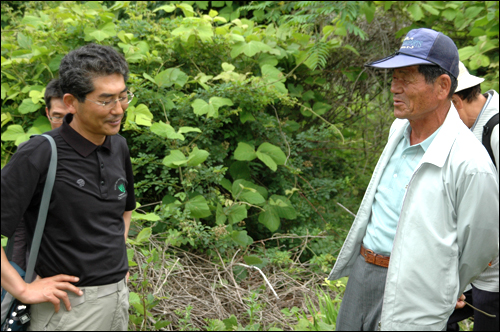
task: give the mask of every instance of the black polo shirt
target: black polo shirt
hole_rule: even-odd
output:
[[[117,282],[124,278],[128,270],[128,262],[124,237],[124,229],[123,212],[135,209],[132,167],[126,141],[121,135],[107,136],[102,146],[95,145],[76,132],[69,124],[73,118],[72,114],[67,114],[64,119],[62,126],[47,133],[54,138],[57,146],[58,158],[57,172],[46,223],[35,271],[40,277],[48,277],[60,274],[74,275],[80,278],[76,286],[95,286]],[[19,222],[23,218],[26,225],[28,240],[30,246],[36,223],[42,194],[50,159],[50,145],[47,139],[40,135],[31,139],[18,150],[1,172],[1,234],[10,237],[14,232]]]

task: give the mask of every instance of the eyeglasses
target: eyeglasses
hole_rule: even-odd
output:
[[[115,100],[109,101],[96,101],[85,98],[85,100],[87,100],[99,105],[103,107],[104,109],[109,110],[113,109],[116,106],[117,102],[120,102],[122,106],[128,105],[132,100],[134,96],[134,94],[129,91],[127,91],[127,93],[125,97],[121,97]]]
[[[50,117],[49,115],[48,119],[53,123],[62,123],[64,118],[65,117]]]

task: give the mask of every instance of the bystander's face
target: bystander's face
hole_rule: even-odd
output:
[[[121,122],[128,104],[119,102],[114,103],[118,98],[127,97],[127,89],[122,74],[113,74],[108,76],[97,77],[93,79],[94,91],[87,95],[85,101],[81,103],[74,100],[72,102],[73,107],[69,111],[75,114],[73,120],[70,124],[76,131],[96,145],[102,144],[105,140],[105,136],[118,134]],[[111,102],[112,106],[111,108],[100,105],[103,102]]]
[[[58,128],[62,125],[62,121],[64,117],[68,112],[68,110],[64,104],[61,98],[56,98],[52,97],[50,100],[51,107],[50,111],[46,106],[46,114],[51,124],[52,129]]]
[[[434,84],[426,84],[424,75],[418,72],[418,66],[402,67],[394,69],[391,90],[393,97],[394,113],[395,117],[401,119],[416,120],[424,118],[428,116],[438,108],[439,104]]]

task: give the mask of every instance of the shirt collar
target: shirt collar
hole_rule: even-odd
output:
[[[62,126],[60,128],[60,133],[64,140],[83,157],[86,157],[99,147],[103,147],[109,151],[111,151],[111,141],[109,136],[106,136],[104,143],[100,146],[96,145],[85,138],[76,131],[70,126],[70,123],[73,119],[73,114],[69,113],[64,117]]]
[[[427,138],[422,142],[414,146],[420,146],[423,150],[425,153],[441,128],[441,125],[432,135]],[[405,145],[406,147],[410,147],[410,138],[411,130],[412,130],[409,122],[408,122],[405,129],[403,133],[403,136],[405,141]]]

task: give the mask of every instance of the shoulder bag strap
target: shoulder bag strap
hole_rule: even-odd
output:
[[[482,144],[484,145],[490,156],[494,165],[496,165],[497,170],[499,165],[497,165],[494,156],[491,145],[491,138],[492,132],[495,126],[499,124],[499,113],[496,113],[496,114],[492,116],[484,126],[483,129],[482,140]]]
[[[34,270],[42,237],[48,212],[49,205],[57,168],[57,148],[54,140],[50,135],[43,134],[42,136],[46,137],[49,141],[51,146],[51,157],[40,206],[37,222],[31,247],[29,260],[26,271],[26,282],[31,284],[34,274]]]

